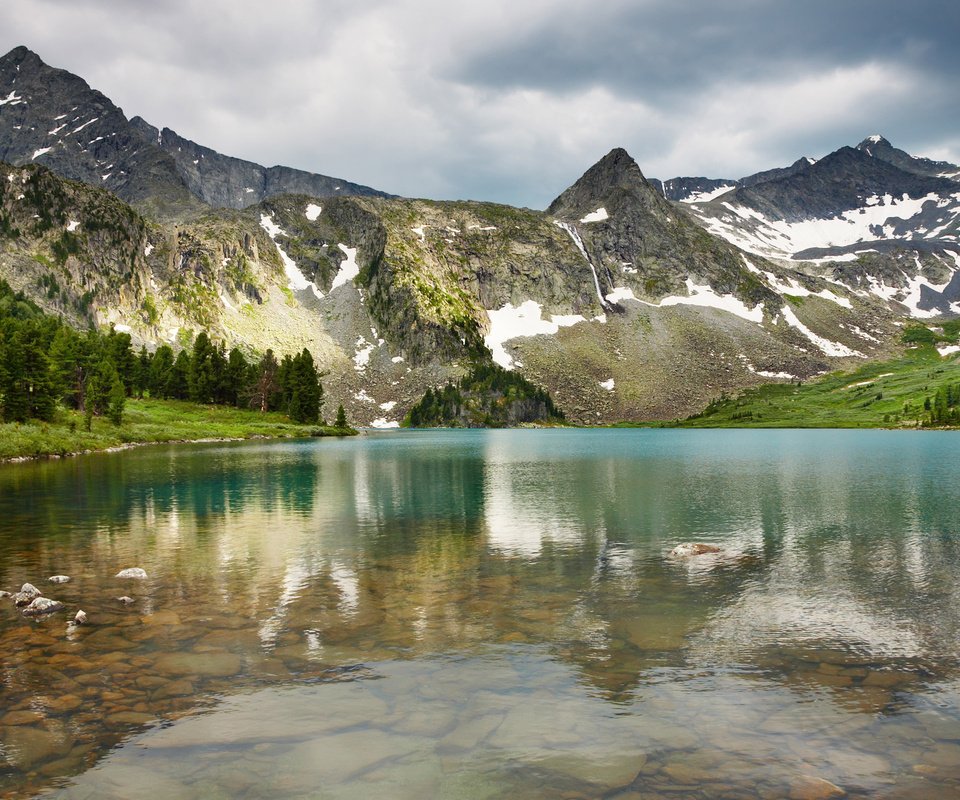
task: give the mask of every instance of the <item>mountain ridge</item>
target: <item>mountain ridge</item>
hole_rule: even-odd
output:
[[[143,343],[187,347],[199,330],[252,354],[270,347],[282,354],[308,349],[327,372],[328,403],[342,403],[357,423],[392,428],[428,389],[458,381],[476,364],[496,363],[546,388],[574,423],[674,418],[697,412],[718,395],[769,381],[806,380],[826,370],[896,353],[903,318],[954,312],[954,268],[933,252],[918,273],[902,256],[860,256],[819,265],[791,259],[800,249],[757,252],[757,236],[783,236],[783,221],[729,201],[745,195],[777,206],[780,192],[835,168],[805,159],[703,202],[672,203],[623,148],[611,149],[542,212],[485,202],[413,200],[375,193],[320,198],[295,175],[279,174],[271,190],[271,168],[230,158],[136,118],[132,120],[81,81],[71,83],[81,101],[95,99],[99,108],[81,108],[52,80],[54,99],[28,96],[26,78],[0,63],[0,143],[31,156],[63,108],[73,109],[68,134],[89,134],[0,170],[0,274],[47,309],[70,315],[77,325],[116,326]],[[886,174],[906,174],[897,166],[851,147],[835,159]],[[49,170],[73,154],[92,180],[76,184]],[[878,198],[871,214],[881,221],[901,200]],[[282,188],[299,188],[243,206],[237,193],[263,195]],[[945,177],[910,175],[923,188],[951,185]],[[122,155],[104,179],[97,162],[114,153]],[[126,127],[105,136],[101,116]],[[27,117],[32,131],[14,130]],[[116,187],[135,198],[129,206]]]
[[[83,79],[67,71],[47,65],[36,53],[21,45],[0,58],[0,98],[8,98],[0,106],[0,160],[17,166],[35,162],[44,164],[65,177],[104,187],[149,213],[171,216],[200,213],[204,205],[238,208],[248,207],[277,194],[306,192],[318,197],[353,194],[389,196],[384,192],[341,179],[280,166],[269,167],[226,156],[188,140],[168,128],[160,130],[138,117],[128,120],[121,109]]]

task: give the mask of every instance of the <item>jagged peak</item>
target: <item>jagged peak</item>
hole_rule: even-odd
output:
[[[892,147],[891,143],[880,134],[872,134],[861,141],[855,148],[859,150],[869,152],[869,148],[880,146]]]
[[[646,181],[637,163],[624,148],[618,147],[613,149],[590,168],[581,179],[582,180],[590,176],[606,176],[612,184],[619,183],[624,179],[635,181],[637,178]]]
[[[553,201],[546,211],[550,213],[563,215],[585,211],[593,211],[596,203],[600,203],[613,192],[625,190],[637,194],[653,194],[660,198],[660,193],[649,184],[636,162],[625,149],[617,146],[592,166],[569,188]],[[594,206],[588,210],[586,206]]]
[[[38,54],[23,45],[19,45],[11,50],[0,58],[0,64],[38,66],[46,66]]]

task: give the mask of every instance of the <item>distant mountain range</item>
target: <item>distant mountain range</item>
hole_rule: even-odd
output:
[[[732,181],[688,178],[649,182],[625,149],[606,154],[543,212],[490,203],[402,199],[339,179],[236,160],[125,115],[80,78],[48,66],[24,47],[0,58],[0,176],[0,277],[76,324],[114,325],[151,346],[163,341],[186,346],[200,329],[251,352],[311,350],[323,369],[330,408],[343,401],[351,420],[383,427],[395,425],[424,392],[464,373],[473,362],[492,360],[548,389],[573,422],[678,418],[699,410],[718,395],[767,381],[803,380],[832,369],[894,354],[905,323],[960,313],[960,167],[906,155],[878,136],[831,154]]]

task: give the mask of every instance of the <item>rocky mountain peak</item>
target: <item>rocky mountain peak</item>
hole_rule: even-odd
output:
[[[946,177],[956,181],[960,176],[960,168],[948,162],[933,160],[915,156],[895,147],[886,139],[877,133],[866,138],[857,145],[856,149],[874,158],[892,165],[906,172],[929,177]]]
[[[38,55],[25,46],[21,45],[14,48],[6,54],[0,57],[0,65],[4,65],[8,64],[15,65],[25,65],[33,67],[43,65],[42,61]]]
[[[891,143],[881,135],[877,134],[873,134],[862,140],[856,147],[856,149],[871,154],[871,149],[880,148],[892,148]]]
[[[665,203],[660,192],[647,181],[636,162],[624,148],[615,148],[585,172],[581,178],[551,203],[547,210],[549,214],[563,217],[578,218],[595,211],[599,207],[610,207],[610,211],[628,201],[639,201],[644,205]]]

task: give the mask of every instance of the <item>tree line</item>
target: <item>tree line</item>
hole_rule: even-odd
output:
[[[559,423],[564,421],[564,414],[554,404],[548,392],[532,383],[515,372],[506,370],[495,364],[479,363],[474,365],[470,372],[455,383],[449,383],[437,389],[428,389],[421,399],[410,411],[405,419],[405,425],[411,427],[503,427],[520,423],[545,422]]]
[[[925,419],[924,424],[933,426],[948,425],[955,426],[960,424],[960,383],[946,384],[940,386],[932,398],[928,396],[924,402]]]
[[[286,412],[296,423],[318,423],[323,402],[322,377],[308,349],[278,360],[269,348],[259,360],[251,362],[237,347],[227,351],[222,343],[213,342],[204,330],[195,336],[191,348],[176,352],[168,345],[161,345],[151,354],[143,346],[135,353],[130,334],[114,330],[78,332],[57,318],[47,315],[21,292],[14,292],[5,281],[0,280],[0,417],[3,421],[52,420],[58,404],[84,412],[88,429],[93,416],[106,416],[119,426],[127,397],[173,399]]]

